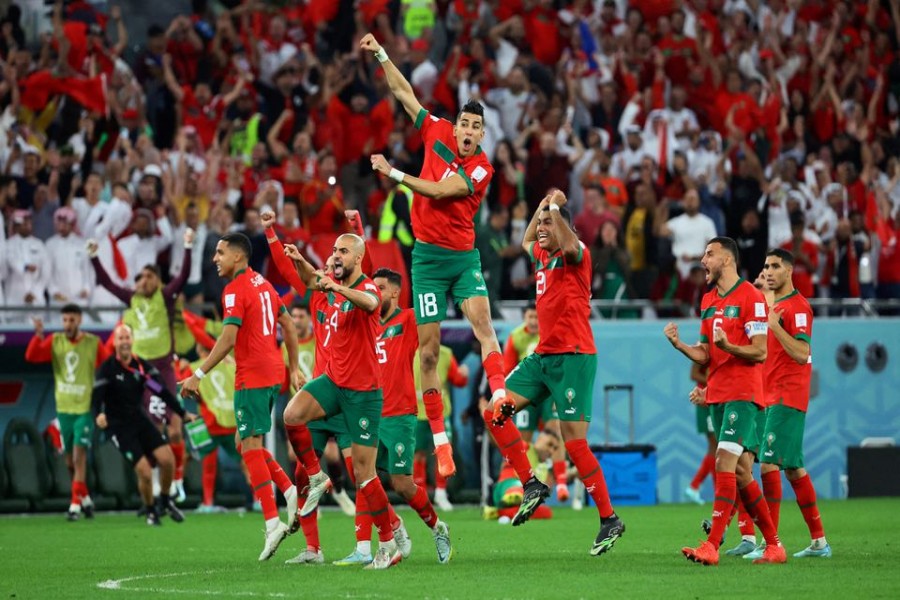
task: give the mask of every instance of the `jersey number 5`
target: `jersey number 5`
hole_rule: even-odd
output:
[[[267,336],[273,334],[275,331],[275,319],[272,307],[270,293],[268,292],[259,292],[259,298],[261,303],[263,336]]]
[[[376,352],[378,359],[379,364],[386,364],[388,359],[385,347],[385,341],[381,340],[376,343]]]

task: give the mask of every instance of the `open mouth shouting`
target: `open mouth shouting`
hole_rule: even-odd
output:
[[[332,272],[334,276],[338,281],[344,279],[345,272],[343,263],[341,259],[335,259],[334,263],[332,267]]]

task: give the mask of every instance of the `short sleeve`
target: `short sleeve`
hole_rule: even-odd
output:
[[[243,321],[245,309],[242,296],[237,286],[227,286],[223,294],[223,325],[236,325],[240,327]]]
[[[470,194],[482,195],[485,192],[493,176],[493,169],[487,159],[483,152],[478,155],[482,160],[471,161],[458,169],[458,174],[466,181]]]
[[[762,294],[754,295],[746,294],[744,302],[744,306],[746,317],[744,317],[744,329],[748,338],[752,338],[759,335],[767,335],[768,331],[768,311],[765,299]]]
[[[699,339],[700,343],[709,344],[712,337],[711,327],[713,319],[708,317],[701,315],[702,321],[701,319],[700,335]],[[713,307],[713,314],[715,309]]]
[[[793,306],[789,306],[782,315],[782,326],[789,335],[794,338],[805,342],[811,344],[812,317],[811,313],[805,309],[795,310]]]
[[[381,295],[377,286],[370,280],[366,280],[362,285],[361,291],[370,295],[376,298],[380,304],[381,300]]]

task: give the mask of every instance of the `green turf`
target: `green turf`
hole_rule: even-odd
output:
[[[431,535],[411,511],[402,511],[414,544],[412,557],[384,573],[329,566],[287,566],[282,563],[301,549],[302,533],[287,539],[271,561],[261,564],[256,560],[262,545],[262,519],[259,514],[188,515],[185,523],[179,526],[166,519],[162,528],[149,528],[133,515],[98,515],[94,521],[66,523],[62,516],[0,517],[0,595],[5,598],[218,598],[601,598],[723,598],[735,596],[769,598],[900,598],[900,532],[897,519],[900,500],[823,501],[821,508],[834,556],[831,560],[790,560],[787,565],[755,566],[743,560],[723,556],[719,567],[704,567],[684,560],[678,549],[700,539],[698,524],[711,508],[681,505],[620,509],[628,530],[610,554],[597,558],[587,555],[598,525],[595,511],[558,509],[552,521],[533,521],[518,529],[481,520],[479,511],[468,509],[446,514],[456,551],[450,565],[437,565]],[[327,560],[339,559],[353,548],[353,520],[339,513],[329,512],[319,521]],[[784,503],[781,536],[790,553],[808,544],[805,526],[794,503]],[[119,590],[98,588],[98,583],[118,579]],[[733,546],[737,536],[732,532],[725,547]]]

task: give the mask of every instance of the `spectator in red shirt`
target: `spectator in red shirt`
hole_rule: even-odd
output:
[[[678,8],[671,16],[671,31],[657,45],[665,58],[665,73],[673,85],[682,85],[687,83],[689,71],[699,58],[696,41],[684,35],[685,12]]]
[[[343,192],[336,177],[337,169],[335,157],[329,153],[320,158],[318,177],[314,178],[304,189],[301,208],[305,229],[310,232],[312,236],[331,235],[346,232],[345,210]]]
[[[573,224],[582,242],[587,246],[592,246],[595,242],[602,226],[607,221],[613,221],[617,226],[621,223],[619,216],[610,210],[606,200],[606,194],[602,185],[595,183],[589,183],[584,189],[584,205],[582,210],[575,219]]]
[[[793,212],[791,216],[791,240],[783,244],[782,248],[792,252],[795,260],[792,279],[794,287],[806,298],[815,297],[814,282],[819,263],[819,256],[820,250],[819,245],[803,236],[806,229],[804,215],[800,212]]]

